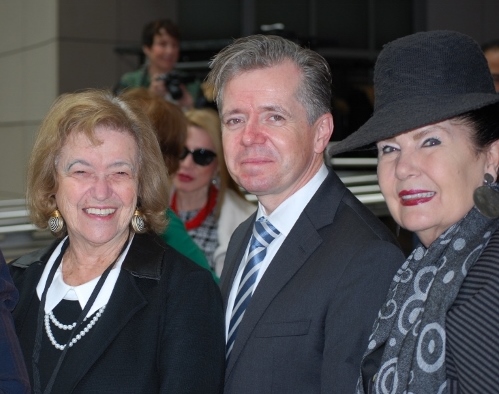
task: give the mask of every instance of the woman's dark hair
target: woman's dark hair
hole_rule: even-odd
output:
[[[499,103],[495,103],[475,110],[473,110],[458,116],[454,120],[461,122],[474,130],[473,136],[473,140],[476,150],[479,152],[497,140],[499,140]]]
[[[161,29],[165,30],[167,34],[171,36],[178,41],[180,41],[180,35],[178,26],[169,19],[161,19],[159,20],[151,21],[144,26],[142,34],[142,45],[148,47],[148,48],[152,47],[155,35],[159,35],[161,33]]]
[[[481,48],[484,53],[490,50],[499,50],[499,39],[493,39],[495,40],[488,41],[481,45]]]

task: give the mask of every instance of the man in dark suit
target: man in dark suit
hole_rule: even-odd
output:
[[[221,287],[226,309],[226,361],[225,394],[266,393],[354,393],[362,356],[368,345],[368,336],[395,272],[405,258],[389,230],[348,191],[333,171],[324,165],[323,154],[333,131],[333,120],[330,112],[331,78],[327,62],[318,54],[280,37],[257,35],[239,39],[220,52],[212,62],[208,82],[213,85],[221,118],[225,158],[230,173],[241,186],[259,198],[258,210],[234,232],[227,253],[221,280]]]
[[[11,313],[18,301],[18,292],[13,283],[6,263],[0,251],[0,393],[31,393],[28,377],[24,360],[15,330],[13,318]]]

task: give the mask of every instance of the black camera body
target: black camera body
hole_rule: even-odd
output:
[[[182,80],[181,76],[177,72],[173,71],[171,73],[164,74],[160,77],[164,82],[165,87],[168,91],[174,100],[179,100],[183,96],[183,92],[181,88]]]

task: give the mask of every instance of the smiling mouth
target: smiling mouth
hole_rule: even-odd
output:
[[[108,209],[89,208],[85,210],[88,214],[91,214],[101,216],[105,216],[113,214],[116,210],[117,209],[106,208]]]
[[[399,194],[401,206],[414,206],[426,203],[432,200],[436,193],[436,192],[402,192]]]
[[[418,193],[406,195],[401,196],[401,199],[405,201],[419,199],[425,199],[433,197],[435,194],[435,192],[425,192],[423,193]]]

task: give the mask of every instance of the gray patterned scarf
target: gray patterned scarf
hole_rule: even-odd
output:
[[[499,226],[499,220],[485,218],[475,207],[465,217],[451,227],[431,244],[427,250],[421,244],[416,248],[397,272],[390,287],[386,302],[381,308],[373,329],[365,357],[383,345],[385,346],[379,369],[374,382],[373,393],[385,393],[396,394],[409,393],[418,394],[447,392],[445,360],[445,324],[446,314],[456,298],[462,283],[469,269],[481,254],[491,236]],[[357,393],[364,393],[361,376],[357,386]]]

